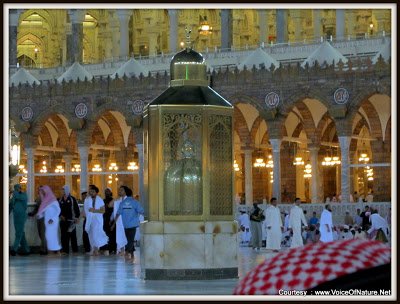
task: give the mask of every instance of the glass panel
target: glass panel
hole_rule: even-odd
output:
[[[201,134],[202,130],[202,118],[201,114],[187,114],[165,113],[162,118],[163,140],[164,176],[164,215],[202,215],[203,210],[202,205],[202,138]]]

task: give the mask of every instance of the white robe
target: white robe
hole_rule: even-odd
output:
[[[127,243],[127,239],[125,233],[124,227],[123,226],[122,217],[120,216],[117,221],[114,229],[116,229],[116,236],[117,252],[119,252],[124,248]],[[122,200],[120,197],[119,199],[114,201],[113,217],[115,220],[119,206]]]
[[[370,230],[369,228],[368,233],[370,233],[376,230],[382,229],[382,230],[389,241],[388,225],[387,221],[381,216],[377,213],[375,213],[370,215],[370,219],[371,225]]]
[[[321,214],[320,225],[320,241],[323,242],[328,242],[333,241],[333,237],[332,228],[333,227],[332,220],[332,213],[326,209],[325,208]],[[326,225],[326,223],[329,227],[330,231],[328,232]]]
[[[136,228],[136,232],[135,235],[134,240],[139,242],[140,240],[140,235],[141,237],[140,230],[140,224],[139,227]],[[144,217],[141,213],[139,216],[139,220],[141,224],[142,223],[144,222]]]
[[[281,229],[283,228],[282,223],[281,214],[279,208],[271,205],[266,209],[265,214],[266,220],[265,218],[267,229],[267,240],[266,245],[267,249],[272,249],[279,250],[281,247],[282,231]]]
[[[84,204],[84,209],[86,216],[86,221],[85,230],[88,234],[90,243],[92,247],[100,248],[108,243],[108,238],[106,234],[103,229],[103,213],[94,213],[89,211],[90,207],[91,209],[93,200],[90,196],[85,199]],[[99,209],[104,205],[104,201],[98,196],[96,196],[95,205],[95,209]]]
[[[250,226],[250,222],[249,215],[246,213],[244,213],[240,215],[238,220],[239,222],[239,226],[243,226],[245,227],[245,231],[241,231],[240,236],[241,234],[241,241],[244,242],[250,242],[251,237]]]
[[[58,232],[59,226],[59,215],[61,211],[59,204],[57,200],[55,200],[49,205],[44,209],[45,232],[45,236],[48,250],[53,251],[57,251],[61,249],[61,245]],[[49,220],[53,220],[52,224],[49,224]]]
[[[289,228],[292,228],[293,231],[293,235],[291,244],[291,248],[300,247],[304,245],[303,239],[301,233],[301,226],[307,226],[307,222],[305,218],[303,210],[298,206],[296,205],[291,208],[289,219]]]

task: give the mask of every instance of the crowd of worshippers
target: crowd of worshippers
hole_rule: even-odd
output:
[[[317,217],[317,212],[314,211],[311,217],[307,220],[306,211],[300,207],[301,200],[296,198],[293,206],[289,212],[280,212],[276,198],[272,198],[269,205],[264,210],[260,208],[258,204],[254,203],[252,209],[248,212],[241,210],[237,219],[239,226],[239,234],[240,246],[251,247],[257,251],[263,247],[277,252],[283,248],[293,248],[302,246],[306,244],[339,240],[360,239],[372,239],[381,241],[390,244],[390,237],[391,209],[390,207],[385,218],[378,213],[378,210],[368,206],[363,210],[357,209],[356,214],[351,215],[347,210],[341,225],[332,222],[332,210],[330,204],[326,204],[319,217]]]
[[[82,212],[78,204],[78,200],[72,195],[70,187],[66,185],[62,187],[62,196],[57,199],[52,189],[46,185],[38,187],[38,194],[33,211],[27,213],[27,195],[22,190],[21,185],[17,184],[10,195],[9,213],[13,212],[13,218],[15,230],[15,240],[10,250],[10,254],[14,256],[18,253],[22,255],[28,255],[30,251],[25,235],[24,227],[28,216],[36,218],[38,233],[41,241],[40,250],[40,255],[59,256],[67,256],[70,252],[70,243],[73,254],[79,254],[76,226],[83,220],[83,231],[82,236],[84,253],[92,256],[103,255],[119,255],[125,257],[128,262],[134,262],[134,250],[139,245],[140,233],[139,226],[144,220],[144,208],[140,205],[138,194],[134,198],[132,189],[126,186],[119,186],[118,195],[115,199],[110,188],[105,189],[103,199],[99,195],[99,188],[95,185],[89,185],[88,191],[82,192],[80,202],[83,206]]]

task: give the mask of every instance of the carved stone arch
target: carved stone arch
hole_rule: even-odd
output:
[[[59,134],[58,139],[56,145],[60,147],[65,148],[67,149],[69,144],[69,137],[67,128],[64,122],[57,114],[50,117],[49,118],[50,120],[51,118],[57,128],[58,134]]]
[[[362,117],[358,122],[356,126],[353,131],[353,135],[355,135],[359,136],[359,135],[361,131],[364,126],[369,130],[368,124],[364,117]],[[352,138],[350,144],[349,150],[353,152],[355,152],[357,147],[358,139],[354,138]]]
[[[257,111],[265,110],[266,109],[261,106],[262,103],[258,100],[255,98],[248,95],[240,94],[229,95],[229,96],[225,94],[224,96],[230,101],[233,106],[234,106],[240,103],[244,103],[252,105]]]
[[[90,134],[91,134],[96,126],[98,121],[106,112],[111,111],[117,111],[121,113],[125,113],[126,112],[126,108],[125,108],[120,104],[119,104],[112,102],[106,102],[106,103],[96,108],[91,117],[87,122],[86,131]],[[126,120],[126,115],[124,115],[124,116]]]
[[[109,126],[112,131],[110,134],[112,135],[113,143],[109,143],[110,135],[106,140],[106,144],[112,144],[114,145],[121,144],[121,146],[124,146],[124,141],[123,132],[121,127],[118,121],[113,114],[110,111],[106,111],[102,117],[106,119],[109,124]]]
[[[40,16],[52,27],[54,27],[55,23],[54,18],[50,12],[48,10],[44,9],[30,9],[23,12],[20,17],[19,20],[22,21],[34,13],[36,13]]]
[[[369,100],[369,97],[373,96],[372,95],[368,95],[359,105],[359,106],[356,111],[352,111],[352,113],[348,115],[347,119],[350,121],[354,121],[356,113],[358,113],[359,108],[362,108],[366,114],[368,119],[369,124],[368,128],[371,135],[372,136],[377,138],[378,139],[382,140],[383,136],[382,132],[383,132],[378,113],[377,112],[375,108]]]
[[[103,132],[99,125],[98,125],[96,121],[96,124],[90,137],[90,144],[95,144],[104,145],[106,144],[106,140],[105,140]]]
[[[316,130],[313,118],[311,113],[309,109],[306,104],[301,100],[299,100],[291,105],[291,110],[293,110],[295,106],[297,108],[301,115],[301,122],[303,125],[303,130],[305,131],[307,138],[312,140],[314,142],[319,138],[316,138]]]
[[[303,132],[304,128],[304,127],[302,123],[301,122],[299,123],[298,124],[294,130],[292,134],[292,137],[299,137],[302,130]]]
[[[71,114],[66,111],[61,105],[56,105],[48,108],[46,111],[42,111],[38,116],[33,122],[32,124],[31,131],[32,135],[38,135],[40,131],[43,127],[46,121],[52,116],[58,114],[60,114],[67,118],[67,120],[70,120],[71,116]]]
[[[42,145],[45,146],[53,147],[53,143],[51,135],[49,130],[44,124],[44,127],[43,127],[38,135],[41,139]]]
[[[255,143],[256,137],[256,135],[258,131],[263,120],[262,117],[258,116],[254,122],[251,128],[250,134],[251,138],[251,142]]]
[[[245,145],[249,145],[252,143],[251,138],[251,136],[245,119],[242,113],[239,108],[235,107],[234,108],[234,129],[237,133],[239,136],[241,143]]]
[[[305,99],[315,99],[322,103],[325,107],[329,109],[332,105],[329,100],[328,96],[321,94],[321,91],[314,89],[309,88],[303,89],[304,88],[299,88],[295,93],[286,98],[287,99],[285,104],[288,106],[282,106],[281,108],[284,114],[285,113],[289,113],[293,107],[294,104]]]
[[[335,137],[335,136],[332,138],[329,137],[333,129],[336,129],[336,125],[334,120],[331,120],[328,124],[327,126],[321,135],[320,139],[323,141],[329,142],[334,141]],[[336,133],[337,135],[337,132]]]
[[[329,125],[333,123],[334,126],[336,127],[334,119],[330,116],[328,110],[322,117],[319,122],[316,129],[316,136],[321,142],[323,138],[326,130],[328,129]],[[330,119],[331,122],[328,125],[326,129],[324,129],[324,127]]]
[[[391,116],[390,116],[386,125],[385,134],[385,142],[388,142],[386,143],[391,144]]]

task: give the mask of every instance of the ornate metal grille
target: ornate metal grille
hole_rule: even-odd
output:
[[[233,162],[232,157],[232,118],[228,116],[216,115],[211,115],[209,124],[210,136],[210,215],[233,215],[232,200],[232,193],[233,189],[232,178],[232,166]]]
[[[203,211],[202,202],[202,153],[201,149],[202,145],[202,114],[187,114],[165,113],[162,119],[162,125],[164,169],[164,215],[201,215]]]

